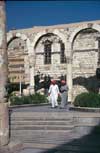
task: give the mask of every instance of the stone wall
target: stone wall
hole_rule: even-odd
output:
[[[26,44],[25,51],[23,49],[23,54],[25,54],[24,60],[25,76],[26,79],[25,82],[30,83],[31,86],[34,86],[34,77],[33,77],[39,70],[43,75],[47,74],[51,75],[54,79],[57,79],[61,74],[65,75],[66,73],[67,77],[67,81],[69,86],[69,96],[71,100],[74,99],[77,94],[86,91],[86,92],[92,90],[90,89],[96,90],[97,86],[97,81],[95,75],[96,69],[98,66],[98,44],[97,37],[99,36],[100,28],[100,21],[93,21],[89,22],[85,22],[72,24],[68,24],[55,26],[39,27],[35,27],[27,29],[17,30],[12,30],[7,33],[8,43],[11,39],[13,42],[13,37],[16,36],[24,40]],[[45,40],[48,40],[52,42],[51,55],[51,63],[49,64],[45,64],[44,61],[44,44]],[[60,58],[61,54],[61,50],[60,45],[61,41],[64,45],[64,51],[66,58],[66,63],[61,63]],[[95,83],[92,82],[95,81]]]

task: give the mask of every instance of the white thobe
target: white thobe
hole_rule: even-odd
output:
[[[50,97],[50,101],[52,105],[53,109],[55,106],[58,106],[58,102],[57,102],[59,91],[58,85],[56,84],[54,85],[50,85],[49,89],[48,93],[49,91]]]

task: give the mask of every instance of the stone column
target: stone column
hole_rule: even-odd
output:
[[[71,102],[72,104],[72,59],[71,58],[67,58],[67,80],[66,78],[68,86],[69,87],[68,96],[68,102]]]
[[[60,55],[59,52],[60,52],[60,43],[58,41],[56,41],[52,44],[52,53],[51,54],[53,55],[51,57],[52,58],[52,62],[51,63],[52,63],[52,71],[54,75],[53,75],[54,79],[58,79],[58,76],[59,76]],[[54,54],[52,54],[54,52]],[[56,53],[56,54],[55,54]]]
[[[56,64],[54,66],[58,64],[60,64],[60,54],[59,54],[60,53],[60,43],[56,42],[53,43],[53,45],[52,45],[52,53],[51,54],[52,54],[52,64]],[[52,54],[53,52],[57,54]],[[57,53],[56,53],[57,52]],[[53,70],[54,70],[54,69]]]
[[[28,57],[29,61],[28,59],[29,63],[29,80],[30,78],[29,83],[30,84],[28,89],[30,93],[30,94],[34,94],[34,67],[35,63],[34,65],[35,61],[35,58],[33,46],[30,40],[28,38],[27,41],[27,45],[28,53]]]
[[[30,94],[34,94],[34,88],[35,82],[34,77],[35,73],[34,70],[35,72],[34,67],[34,62],[35,60],[33,55],[31,55],[29,60],[30,62],[29,61],[30,74],[30,87],[29,91],[30,89]]]
[[[7,48],[6,44],[7,46],[6,37],[6,24],[5,7],[5,3],[3,0],[1,1],[0,2],[0,145],[3,146],[1,145],[6,145],[8,143],[9,139],[9,123],[8,112],[8,108],[6,103],[3,103],[7,100],[5,99],[6,93],[6,87],[5,89],[6,85],[8,76],[7,61],[7,49],[5,48]]]
[[[7,103],[0,103],[0,146],[7,145],[9,141],[9,119],[8,108]]]
[[[7,82],[8,74],[7,63],[8,65],[7,58],[7,49],[5,48],[7,48],[6,44],[7,46],[6,35],[6,21],[5,12],[5,8],[4,1],[0,1],[0,102],[5,102],[6,89],[5,88]]]

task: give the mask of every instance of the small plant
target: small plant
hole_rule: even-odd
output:
[[[98,107],[96,108],[100,107],[100,95],[95,93],[89,92],[91,93],[82,93],[76,96],[75,100],[74,101],[74,106],[87,107]]]
[[[37,104],[44,103],[48,103],[47,97],[44,95],[42,95],[38,93],[35,94],[27,96],[23,96],[19,97],[14,95],[10,97],[10,101],[11,105],[16,105],[29,104]]]

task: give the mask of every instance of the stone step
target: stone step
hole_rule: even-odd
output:
[[[31,141],[31,140],[28,142],[23,141],[25,142],[23,142],[26,147],[41,148],[46,149],[50,149],[61,146],[66,143],[68,143],[72,141],[73,141],[74,137],[76,138],[76,135],[72,133],[68,133],[70,134],[67,134],[66,139],[62,138],[60,142],[60,139],[48,139],[47,141],[43,141],[43,139],[38,140],[34,141],[35,140]]]
[[[61,139],[56,139],[52,138],[54,139],[49,139],[49,140],[45,138],[39,139],[34,138],[36,139],[33,138],[25,139],[23,137],[20,137],[20,139],[21,142],[24,143],[39,143],[52,144],[52,143],[55,144],[59,144],[60,145],[65,143],[67,141],[63,139],[62,139],[60,140]],[[19,137],[15,137],[12,139],[10,140],[13,141],[15,140],[13,139],[16,138],[16,141]]]
[[[53,144],[47,144],[43,143],[45,144],[41,143],[29,143],[25,142],[27,143],[23,143],[23,147],[24,146],[27,148],[38,148],[43,149],[41,148],[46,149],[51,149],[57,147],[59,145]]]
[[[18,134],[21,135],[21,134],[26,135],[27,133],[31,135],[30,136],[33,134],[36,135],[40,135],[38,136],[43,135],[59,135],[57,134],[61,135],[65,135],[69,132],[73,132],[72,131],[71,129],[67,130],[59,130],[61,129],[57,130],[42,130],[44,129],[40,130],[32,130],[34,129],[28,130],[25,129],[21,130],[15,130],[17,129],[13,130],[15,129],[11,130],[11,133],[16,133],[18,136]]]
[[[45,120],[50,119],[53,120],[51,119],[55,120],[53,119],[57,120],[61,120],[61,119],[65,120],[69,119],[67,120],[72,119],[73,119],[74,115],[73,117],[73,114],[66,112],[13,112],[10,114],[10,118],[13,119],[18,119],[16,118],[20,119],[24,118],[22,119],[37,119],[35,120],[40,119]]]
[[[48,120],[44,121],[44,120],[39,121],[41,120],[28,120],[30,121],[26,120],[23,121],[19,120],[13,120],[10,122],[11,126],[14,126],[19,125],[17,126],[24,125],[22,126],[29,125],[53,125],[51,126],[56,125],[72,125],[73,123],[74,122],[70,120],[68,121],[61,121],[63,120],[59,121],[55,120],[56,121],[52,120],[54,121]]]
[[[11,140],[14,140],[15,139],[27,142],[31,141],[31,143],[34,139],[34,141],[38,140],[39,142],[41,139],[42,143],[45,139],[47,141],[45,142],[52,140],[52,141],[56,140],[54,141],[58,140],[59,141],[68,139],[68,137],[72,135],[72,130],[64,130],[66,131],[58,130],[33,130],[35,131],[31,130],[12,130],[11,133],[11,138],[10,136]]]
[[[36,143],[55,144],[63,144],[67,137],[68,139],[69,132],[71,135],[71,131],[72,133],[74,127],[73,124],[73,115],[67,112],[63,113],[65,112],[58,113],[60,112],[12,112],[10,116],[10,128],[11,130],[10,137],[11,135],[10,139],[13,140],[15,139],[20,140],[23,142],[28,143],[26,142],[33,143],[33,142]]]
[[[57,144],[49,143],[51,144],[45,143],[33,143],[35,142],[31,143],[24,143],[24,146],[27,148],[32,148],[30,149],[34,148],[47,149],[43,152],[46,153],[99,153],[100,151],[100,146],[92,146],[94,147],[90,146],[86,146],[85,148],[85,143],[82,147],[81,144],[75,145],[74,146],[73,141],[68,140],[70,141],[65,143],[66,144],[60,144],[62,145]]]
[[[62,137],[60,138],[65,137],[67,137],[70,132],[71,135],[72,130],[64,130],[66,131],[62,130],[64,131],[60,130],[56,131],[57,130],[44,130],[46,131],[42,130],[38,130],[40,131],[36,130],[35,131],[33,130],[29,130],[31,131],[25,130],[12,130],[10,134],[12,135],[10,136],[15,136],[13,135],[18,136],[24,136],[33,137],[31,136],[36,137],[43,137],[41,138],[45,137],[49,137],[47,136],[52,137]]]
[[[22,111],[24,112],[12,112],[10,116],[11,118],[10,127],[11,131],[10,136],[10,141],[19,140],[24,144],[26,148],[29,148],[46,149],[45,153],[100,153],[100,139],[99,135],[100,131],[100,126],[97,128],[99,129],[94,132],[91,131],[91,134],[85,135],[84,136],[79,133],[85,132],[83,130],[84,125],[85,125],[87,129],[87,126],[91,126],[89,121],[88,123],[88,119],[88,115],[92,115],[89,113],[90,114],[85,114],[87,118],[87,120],[84,120],[84,122],[77,123],[77,121],[75,125],[74,115],[70,115],[72,114],[68,112],[26,112]],[[79,126],[80,129],[81,127],[81,131],[77,133],[78,132],[74,132],[74,126]],[[79,116],[78,114],[75,115]]]
[[[33,116],[35,117],[29,117],[31,116],[27,117],[22,116],[20,117],[12,117],[11,115],[11,121],[42,121],[40,120],[45,121],[49,121],[47,120],[52,121],[73,121],[73,118],[67,118],[69,117],[64,118],[62,117],[63,118],[59,117],[49,117],[51,116],[46,117],[36,116],[37,117]]]
[[[72,126],[70,125],[61,125],[63,126],[59,125],[60,126],[54,125],[38,125],[40,126],[36,125],[14,125],[16,126],[11,125],[10,129],[13,130],[13,129],[16,130],[25,130],[23,129],[30,130],[69,130],[74,128],[73,124]]]
[[[18,135],[14,136],[16,137],[12,137],[12,140],[16,139],[14,138],[19,139],[19,137],[22,142],[25,142],[34,143],[32,142],[37,143],[41,143],[52,144],[50,143],[57,144],[62,144],[66,142],[68,142],[69,138],[71,141],[73,138],[73,137],[72,133],[66,133],[66,135],[61,135],[57,134],[59,135],[53,135],[55,134],[51,135],[37,136],[36,135],[32,137],[31,135],[27,135],[26,140],[24,134],[23,136],[21,135],[22,136]]]
[[[45,121],[49,121],[47,120],[52,121],[73,121],[73,118],[69,117],[63,117],[55,116],[57,117],[49,116],[44,117],[40,115],[40,116],[29,117],[31,116],[23,117],[25,116],[16,117],[18,116],[14,117],[16,116],[12,117],[13,116],[10,117],[11,121],[15,121],[13,120],[20,121],[42,121],[40,120]]]

